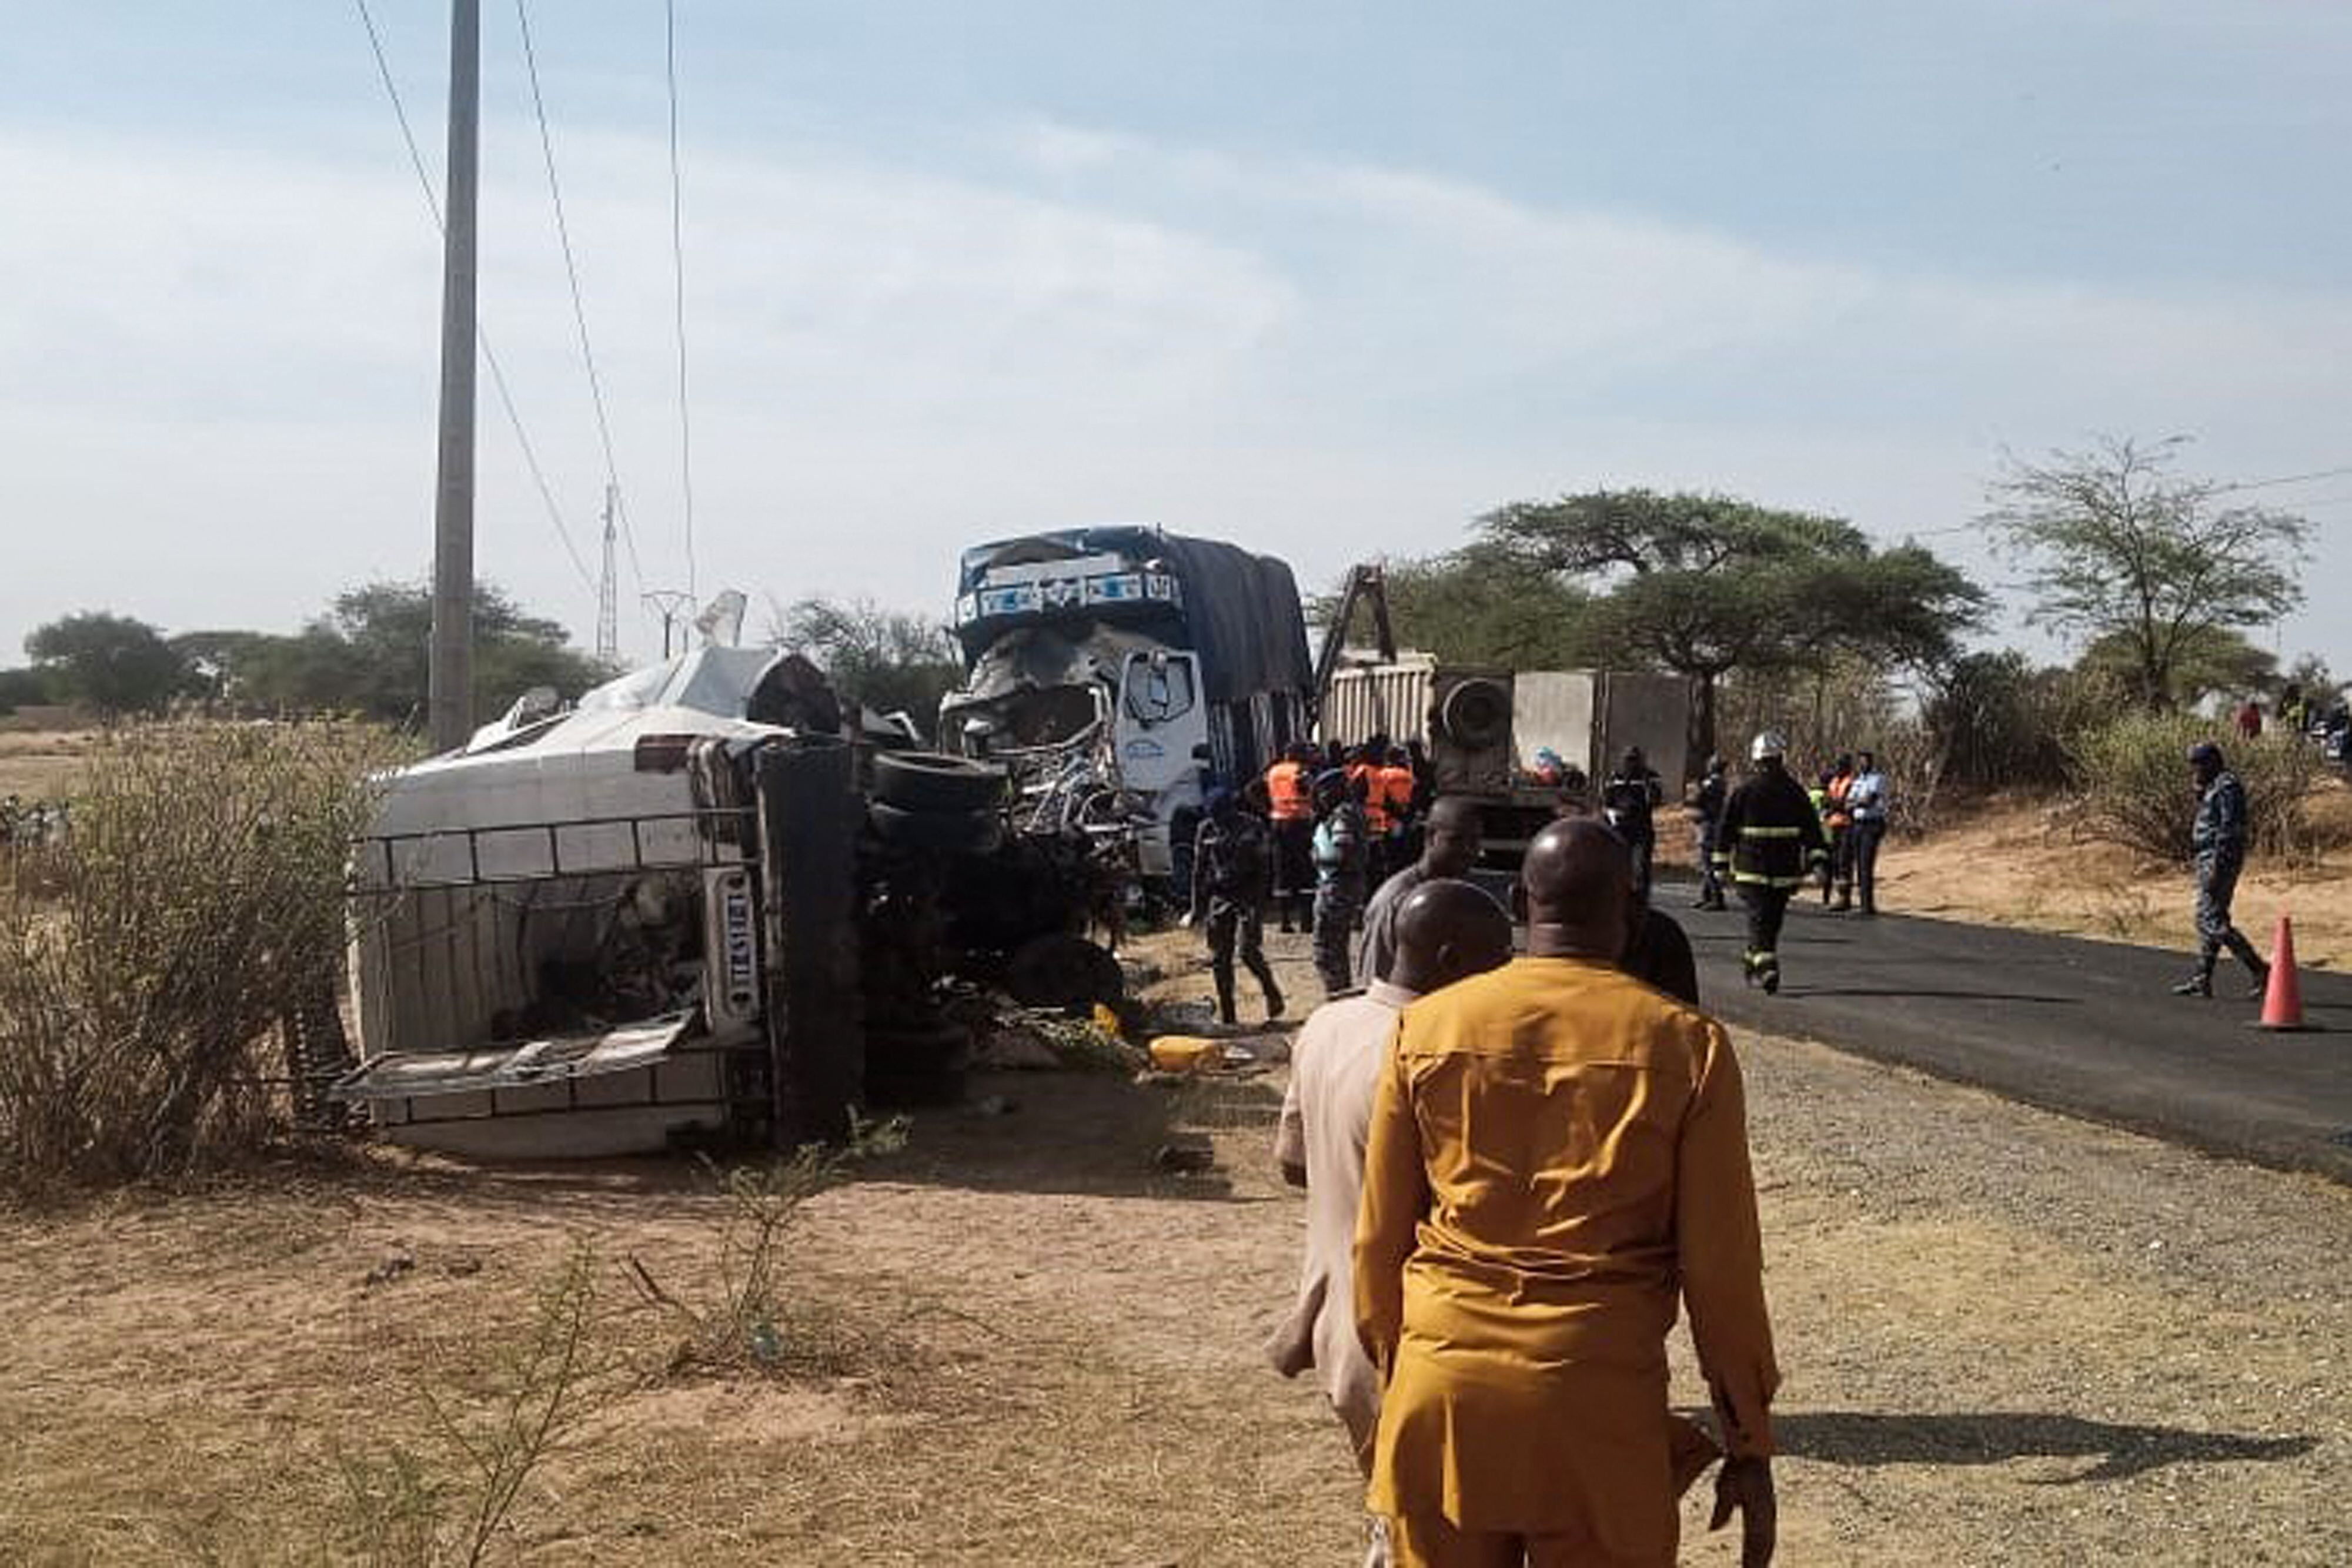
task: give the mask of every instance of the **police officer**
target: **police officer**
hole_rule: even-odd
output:
[[[1747,907],[1748,929],[1744,974],[1748,984],[1776,994],[1781,979],[1777,946],[1790,899],[1806,881],[1808,870],[1826,867],[1829,852],[1820,818],[1805,789],[1786,770],[1786,740],[1769,729],[1756,737],[1749,750],[1754,771],[1728,796],[1716,848],[1716,864],[1728,874]]]
[[[1320,817],[1313,833],[1312,851],[1317,876],[1313,946],[1315,963],[1328,999],[1352,987],[1351,945],[1353,929],[1368,897],[1371,835],[1360,797],[1365,786],[1341,770],[1322,773],[1316,780],[1315,800]]]
[[[1604,783],[1601,803],[1609,823],[1630,846],[1633,857],[1633,888],[1636,898],[1646,898],[1650,888],[1654,850],[1654,810],[1664,798],[1660,776],[1648,766],[1640,747],[1630,747],[1623,753],[1618,771]]]
[[[2247,835],[2247,802],[2242,784],[2226,767],[2221,748],[2208,741],[2191,746],[2187,758],[2201,793],[2192,826],[2192,849],[2197,887],[2195,920],[2200,940],[2199,967],[2171,990],[2178,995],[2210,998],[2212,976],[2221,948],[2226,946],[2252,975],[2249,996],[2263,995],[2270,968],[2231,921],[2231,904],[2244,859]]]
[[[1266,831],[1251,814],[1243,811],[1230,789],[1213,790],[1194,843],[1191,908],[1183,922],[1189,925],[1205,925],[1221,1020],[1229,1025],[1236,1022],[1234,960],[1236,954],[1258,982],[1265,998],[1269,1023],[1282,1015],[1285,1001],[1263,952],[1261,906],[1267,894],[1270,879],[1270,849]]]

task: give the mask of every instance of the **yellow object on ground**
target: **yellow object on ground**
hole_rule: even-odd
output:
[[[1149,1053],[1154,1066],[1163,1071],[1178,1072],[1209,1071],[1223,1064],[1224,1049],[1218,1040],[1203,1037],[1168,1035],[1155,1038],[1149,1046]]]

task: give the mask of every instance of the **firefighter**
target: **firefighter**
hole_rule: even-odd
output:
[[[2212,977],[2221,949],[2226,946],[2251,973],[2250,997],[2263,995],[2270,970],[2247,938],[2232,925],[2231,904],[2245,855],[2247,834],[2247,802],[2242,784],[2227,769],[2221,748],[2208,741],[2191,746],[2187,756],[2200,794],[2191,832],[2197,890],[2194,917],[2200,939],[2199,968],[2171,989],[2177,995],[2210,998]]]
[[[1777,732],[1759,733],[1750,747],[1752,774],[1730,794],[1724,810],[1716,849],[1717,866],[1728,874],[1747,908],[1748,926],[1744,974],[1748,984],[1776,994],[1781,979],[1777,947],[1789,901],[1807,880],[1808,869],[1827,865],[1827,845],[1820,818],[1803,787],[1786,770],[1786,742]]]
[[[1253,815],[1243,811],[1234,792],[1220,788],[1213,793],[1194,843],[1191,905],[1182,924],[1205,927],[1221,1020],[1230,1026],[1236,1021],[1234,962],[1236,954],[1258,982],[1264,995],[1269,1023],[1281,1017],[1285,1000],[1263,952],[1261,907],[1267,894],[1270,876],[1268,834]]]
[[[1315,783],[1315,804],[1321,817],[1313,831],[1312,850],[1317,877],[1314,919],[1314,959],[1328,999],[1352,988],[1351,935],[1367,901],[1371,836],[1361,800],[1363,786],[1340,770],[1320,774]]]
[[[1297,742],[1265,774],[1272,829],[1272,889],[1280,931],[1306,930],[1312,891],[1311,841],[1314,824],[1311,786],[1316,750],[1311,742]]]
[[[1727,908],[1722,879],[1715,861],[1720,823],[1729,792],[1726,763],[1720,755],[1710,753],[1706,761],[1702,778],[1690,789],[1687,810],[1694,827],[1695,850],[1701,886],[1695,908],[1718,910]]]
[[[1849,800],[1857,773],[1853,754],[1840,754],[1822,787],[1822,820],[1828,844],[1830,874],[1823,883],[1823,904],[1842,913],[1852,911],[1854,872],[1853,818]],[[1832,881],[1835,893],[1835,904],[1831,904]]]

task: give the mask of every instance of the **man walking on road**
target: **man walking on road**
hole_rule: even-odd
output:
[[[1374,979],[1363,994],[1327,1003],[1310,1015],[1298,1036],[1276,1141],[1276,1156],[1286,1182],[1307,1190],[1307,1235],[1297,1303],[1266,1348],[1277,1370],[1288,1377],[1312,1367],[1348,1434],[1359,1468],[1369,1479],[1381,1399],[1379,1375],[1361,1348],[1354,1322],[1352,1251],[1373,1093],[1401,1011],[1420,996],[1508,961],[1513,933],[1508,916],[1492,898],[1468,883],[1439,879],[1420,883],[1399,903],[1392,979]],[[1384,1531],[1377,1533],[1367,1568],[1388,1563]]]
[[[1769,1405],[1777,1382],[1738,1065],[1723,1026],[1617,970],[1634,903],[1623,841],[1597,821],[1573,819],[1545,827],[1527,857],[1528,956],[1416,1002],[1404,1012],[1374,1093],[1354,1252],[1357,1328],[1384,1381],[1369,1504],[1391,1520],[1398,1560],[1409,1568],[1672,1564],[1678,1542],[1677,1496],[1705,1467],[1714,1445],[1670,1410],[1665,1343],[1681,1296],[1729,1455],[1717,1486],[1715,1523],[1743,1515],[1743,1565],[1764,1568],[1776,1542]]]
[[[1785,769],[1786,741],[1775,731],[1758,734],[1749,749],[1754,770],[1727,800],[1717,848],[1717,865],[1727,870],[1747,909],[1748,929],[1744,971],[1748,983],[1777,994],[1781,977],[1777,948],[1790,900],[1806,880],[1808,869],[1826,867],[1828,852],[1820,818],[1805,789]]]
[[[1190,909],[1183,923],[1205,927],[1221,1020],[1229,1026],[1236,1021],[1234,961],[1237,955],[1263,988],[1268,1022],[1281,1016],[1285,1001],[1262,949],[1262,906],[1268,894],[1270,851],[1265,828],[1242,810],[1230,789],[1213,790],[1195,841]]]
[[[2187,757],[2201,793],[2192,828],[2192,850],[2197,885],[2195,920],[2200,940],[2199,967],[2188,978],[2172,988],[2174,994],[2210,998],[2212,977],[2221,949],[2226,946],[2252,975],[2249,996],[2263,995],[2270,968],[2231,921],[2231,904],[2245,855],[2247,833],[2247,802],[2242,784],[2226,767],[2221,749],[2209,741],[2191,746]]]

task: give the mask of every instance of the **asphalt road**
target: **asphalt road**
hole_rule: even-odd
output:
[[[1894,915],[1827,915],[1814,894],[1793,904],[1780,947],[1784,987],[1775,998],[1747,988],[1740,974],[1745,925],[1738,902],[1725,914],[1691,910],[1692,887],[1662,882],[1659,905],[1682,924],[1698,957],[1703,1004],[1728,1021],[1911,1067],[2039,1106],[2143,1132],[2216,1154],[2352,1183],[2352,976],[2300,972],[2305,1015],[2315,1032],[2290,1033],[2254,1029],[2261,1003],[2241,998],[2246,973],[2225,956],[2212,1001],[2171,997],[2168,989],[2193,967],[2189,954]],[[2268,933],[2249,933],[2266,950]]]

